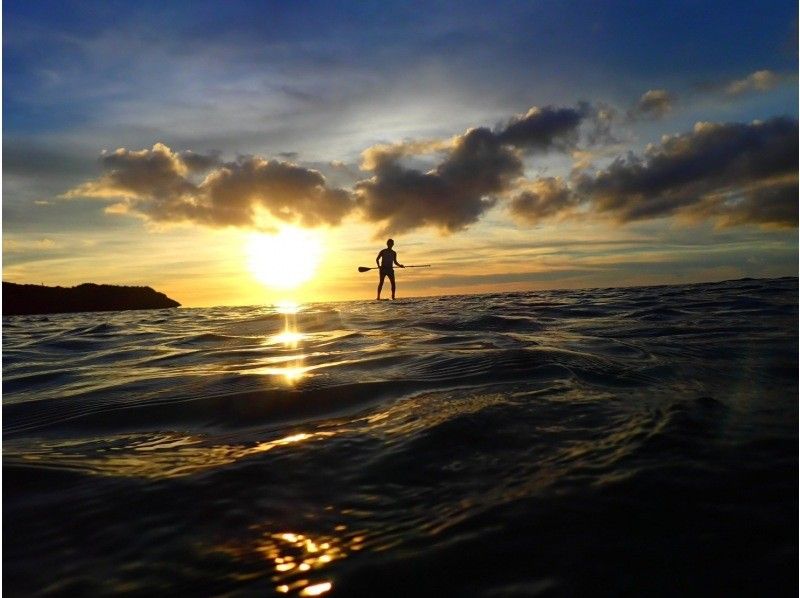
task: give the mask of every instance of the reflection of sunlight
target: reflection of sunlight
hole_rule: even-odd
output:
[[[283,378],[286,383],[293,384],[306,376],[307,372],[312,368],[298,365],[294,364],[292,365],[258,368],[260,369],[254,371],[254,373],[273,376]],[[297,361],[302,361],[303,356],[301,355],[297,357]]]
[[[286,314],[297,314],[300,310],[300,305],[297,303],[289,300],[285,300],[277,303],[275,307],[277,313]]]
[[[304,337],[302,333],[287,330],[283,332],[275,335],[271,338],[275,343],[279,343],[291,348],[296,348],[298,344]]]
[[[328,582],[312,585],[304,588],[300,595],[303,596],[315,596],[320,595],[328,591],[332,588],[332,584]]]
[[[353,553],[365,548],[366,539],[364,534],[366,530],[349,530],[347,525],[338,524],[330,534],[315,533],[281,532],[265,531],[256,539],[254,544],[236,542],[217,546],[215,549],[234,558],[249,562],[255,553],[269,568],[275,591],[281,594],[290,594],[304,596],[316,596],[325,594],[333,589],[334,582],[330,579],[328,568],[332,562],[343,560]]]
[[[253,448],[251,452],[263,452],[271,449],[275,447],[303,441],[313,437],[313,434],[303,433],[292,435],[273,441],[260,443]]]
[[[309,369],[301,366],[292,366],[283,368],[281,375],[285,378],[287,382],[291,384],[296,382],[305,376]]]
[[[199,437],[171,434],[132,434],[106,438],[111,447],[108,451],[88,451],[94,441],[70,441],[41,443],[37,451],[32,454],[28,451],[21,458],[26,461],[53,463],[66,467],[74,467],[100,475],[157,479],[180,477],[223,465],[280,447],[332,436],[334,432],[318,432],[314,433],[298,433],[273,440],[261,442],[254,445],[208,445]],[[4,460],[9,455],[4,441]]]
[[[299,308],[298,304],[293,304],[286,306],[277,308],[279,312],[284,314],[284,331],[271,337],[274,343],[282,344],[289,348],[296,348],[298,344],[304,337],[297,329],[297,319],[296,314]]]
[[[316,375],[312,373],[322,369],[335,367],[352,362],[348,360],[333,361],[314,365],[301,365],[306,357],[303,353],[298,355],[274,358],[270,358],[271,364],[266,366],[251,368],[245,371],[249,374],[271,376],[283,379],[287,383],[294,383],[301,379]]]
[[[347,555],[343,549],[346,545],[341,539],[334,536],[320,536],[315,538],[299,533],[284,532],[265,536],[263,543],[255,549],[273,565],[276,575],[272,578],[279,584],[274,588],[280,593],[299,591],[300,596],[316,596],[324,594],[332,589],[332,582],[323,579],[306,579],[302,573],[319,571],[335,560],[345,558]]]
[[[292,385],[304,377],[310,368],[303,367],[304,357],[303,353],[290,356],[271,357],[269,361],[271,365],[257,369],[255,373],[280,377],[287,385]],[[266,344],[280,344],[289,349],[296,349],[305,336],[297,330],[297,314],[299,307],[297,303],[285,302],[276,306],[276,311],[283,314],[284,322],[284,328],[282,332],[270,336]],[[284,362],[280,365],[275,365],[276,362]]]

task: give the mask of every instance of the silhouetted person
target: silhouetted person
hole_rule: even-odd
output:
[[[395,264],[401,268],[405,267],[397,261],[397,254],[392,248],[395,242],[391,239],[387,239],[387,248],[381,250],[376,257],[376,263],[379,267],[379,274],[380,278],[377,290],[377,299],[380,300],[381,291],[383,286],[385,277],[389,278],[391,286],[392,299],[395,299],[395,293],[396,287],[393,266]]]

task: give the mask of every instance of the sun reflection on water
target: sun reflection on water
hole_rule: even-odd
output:
[[[296,303],[288,304],[284,303],[276,306],[276,311],[284,316],[284,330],[272,337],[272,341],[278,344],[282,344],[290,348],[296,348],[299,341],[305,336],[298,331],[297,322],[297,314],[300,310],[300,306]]]
[[[296,331],[287,329],[283,332],[273,336],[272,339],[275,343],[282,344],[287,347],[292,348],[296,348],[298,344],[304,337],[304,335]]]
[[[282,301],[275,306],[276,312],[283,315],[284,323],[282,331],[269,337],[267,344],[272,345],[282,345],[285,349],[296,350],[305,335],[298,331],[297,322],[297,315],[302,307],[298,304],[290,301]],[[278,366],[272,365],[259,369],[258,373],[277,377],[289,386],[293,385],[306,376],[309,369],[303,366],[305,355],[295,354],[286,359],[286,364]]]
[[[302,596],[317,596],[329,591],[332,587],[332,584],[329,582],[321,583],[309,586],[303,589],[300,594]]]
[[[284,300],[279,302],[275,306],[276,312],[283,314],[297,314],[300,310],[300,305],[296,302],[289,300]]]
[[[346,360],[320,362],[320,358],[325,354],[313,349],[315,345],[311,342],[304,352],[303,342],[308,340],[315,335],[302,333],[298,328],[298,314],[303,310],[302,305],[291,302],[284,302],[274,306],[275,313],[283,315],[283,326],[281,331],[265,336],[262,344],[265,349],[263,358],[259,364],[249,364],[245,371],[249,374],[254,374],[273,377],[278,383],[287,386],[294,387],[302,380],[314,375],[310,372],[318,369],[338,366],[350,362]],[[306,366],[305,360],[310,357],[317,362]]]
[[[290,532],[266,534],[256,549],[273,567],[275,574],[271,579],[276,583],[275,590],[280,593],[299,592],[299,596],[316,596],[324,594],[332,589],[332,582],[323,578],[311,579],[303,574],[313,575],[322,572],[329,563],[347,557],[347,539],[331,536],[315,536]]]
[[[304,441],[315,436],[314,434],[304,433],[299,433],[275,440],[267,442],[263,442],[253,447],[252,452],[263,452],[271,449],[275,447]],[[329,435],[333,433],[329,433],[324,435]]]
[[[303,361],[303,355],[295,356],[295,361],[290,365],[273,367],[273,366],[261,368],[253,371],[258,374],[273,376],[283,380],[284,383],[291,386],[306,376],[308,372],[311,368],[296,364]]]

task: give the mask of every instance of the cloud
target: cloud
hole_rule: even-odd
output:
[[[107,172],[99,178],[85,183],[69,191],[65,197],[91,197],[122,200],[107,209],[112,213],[133,213],[157,222],[192,222],[213,227],[231,226],[258,227],[257,212],[260,208],[279,220],[310,226],[339,223],[354,206],[348,191],[327,186],[325,178],[319,172],[286,162],[255,157],[240,157],[237,161],[222,163],[217,154],[201,155],[190,152],[176,153],[162,143],[157,143],[150,149],[134,151],[121,148],[101,158],[101,164]],[[204,179],[196,180],[196,175],[208,172]]]
[[[521,149],[539,151],[554,149],[565,150],[575,146],[578,140],[578,128],[582,120],[589,114],[589,105],[585,104],[577,109],[571,108],[558,108],[550,106],[543,108],[533,107],[524,115],[512,118],[503,129],[497,132],[497,139],[500,143],[512,145]]]
[[[201,185],[203,206],[212,223],[236,226],[249,226],[254,222],[253,210],[257,207],[266,209],[273,217],[283,221],[300,223],[305,226],[337,225],[353,206],[349,192],[343,189],[329,188],[323,175],[317,171],[305,168],[291,163],[254,157],[249,157],[227,164],[208,175]]]
[[[552,150],[567,151],[578,144],[580,123],[590,114],[587,104],[578,108],[531,108],[526,114],[515,117],[494,130],[483,127],[471,129],[447,142],[427,141],[410,141],[398,144],[374,146],[363,152],[362,168],[373,172],[372,178],[355,183],[355,191],[359,208],[367,221],[384,223],[384,228],[377,235],[402,233],[419,227],[432,227],[446,233],[459,231],[474,223],[497,203],[499,196],[512,190],[524,172],[522,154]],[[426,172],[404,166],[401,159],[441,151],[445,156],[434,168]]]
[[[495,205],[496,199],[488,196],[504,191],[523,171],[522,162],[513,149],[499,143],[495,135],[486,128],[471,129],[456,141],[450,155],[429,173],[405,167],[400,163],[400,155],[395,152],[380,153],[370,152],[368,156],[373,175],[370,179],[360,181],[355,185],[356,201],[366,221],[384,223],[384,228],[378,235],[402,233],[413,229],[428,226],[447,232],[456,232],[477,221],[483,213]]]
[[[538,179],[530,184],[528,188],[512,199],[510,203],[510,211],[515,218],[523,223],[534,224],[540,221],[557,215],[562,217],[569,213],[569,211],[577,206],[576,198],[571,192],[565,181],[559,177],[548,177]]]
[[[83,184],[67,193],[72,198],[78,196],[106,198],[120,197],[134,199],[149,198],[160,201],[166,201],[196,192],[197,187],[186,178],[190,170],[182,157],[163,144],[157,143],[149,150],[132,151],[122,148],[110,153],[104,153],[100,160],[103,169],[109,171],[100,178]]]
[[[181,153],[180,158],[190,173],[203,173],[221,164],[220,152],[216,151],[208,154],[198,154],[190,150]]]
[[[690,221],[700,221],[713,218],[721,228],[750,224],[760,224],[788,228],[798,226],[798,180],[796,176],[789,175],[757,183],[736,193],[723,193],[709,196],[683,210],[680,215]]]
[[[788,73],[781,73],[766,69],[755,71],[740,79],[708,81],[697,84],[696,89],[701,93],[707,94],[728,100],[732,100],[752,94],[769,92],[784,83],[797,77]]]
[[[66,197],[94,197],[117,201],[106,207],[106,213],[133,214],[155,222],[188,222],[214,227],[260,228],[271,225],[261,217],[308,226],[337,225],[349,214],[356,211],[363,220],[381,226],[377,236],[402,233],[421,228],[432,228],[446,234],[466,229],[502,200],[508,200],[511,215],[520,223],[535,224],[544,219],[601,216],[623,223],[673,216],[694,221],[709,219],[724,227],[751,224],[797,227],[798,122],[783,117],[745,123],[698,123],[691,132],[666,136],[639,155],[631,153],[598,170],[581,163],[568,178],[552,177],[525,180],[525,161],[537,154],[557,150],[586,163],[586,148],[611,138],[610,127],[616,113],[606,107],[581,104],[576,108],[534,108],[492,129],[482,126],[445,140],[413,140],[370,146],[362,154],[361,176],[342,162],[326,163],[320,170],[286,161],[245,155],[226,163],[218,153],[177,152],[158,142],[150,149],[135,151],[122,148],[102,156],[100,162],[105,173],[68,191]],[[653,89],[642,97],[652,100],[644,112],[664,111],[665,91]]]
[[[627,115],[629,120],[633,121],[642,120],[658,120],[663,118],[671,112],[676,100],[674,95],[663,89],[649,90],[642,95],[634,106],[628,110]]]
[[[571,187],[578,201],[590,204],[592,211],[610,215],[620,223],[662,217],[682,213],[686,216],[717,217],[721,225],[755,223],[791,227],[797,226],[798,126],[796,121],[785,118],[774,118],[765,122],[716,124],[699,122],[690,133],[663,137],[660,145],[648,147],[643,158],[633,155],[615,160],[609,167],[594,174],[580,174]]]
[[[584,117],[589,126],[585,133],[587,143],[592,146],[606,146],[618,144],[619,140],[613,132],[613,128],[617,118],[617,110],[613,107],[601,102],[590,104],[583,102],[581,106]]]
[[[364,150],[361,155],[362,159],[361,166],[362,170],[372,171],[377,169],[380,164],[388,160],[398,160],[405,157],[425,155],[450,149],[454,146],[458,138],[450,140],[405,140],[401,142],[390,144],[376,144]]]
[[[723,93],[728,96],[733,97],[739,96],[748,93],[760,91],[768,91],[774,88],[787,78],[784,76],[769,70],[759,70],[742,79],[732,81],[723,86]]]
[[[569,151],[578,145],[580,123],[585,119],[596,120],[596,114],[587,103],[574,108],[536,107],[492,130],[483,126],[447,140],[412,140],[369,147],[362,154],[362,168],[373,176],[354,182],[352,191],[332,187],[321,172],[285,161],[264,159],[256,156],[242,157],[233,162],[222,162],[219,153],[176,152],[159,142],[150,149],[135,151],[122,148],[102,156],[101,164],[106,174],[69,190],[66,197],[93,197],[119,200],[105,209],[112,214],[132,213],[156,222],[192,222],[210,226],[256,227],[259,209],[280,220],[311,226],[338,224],[356,205],[368,222],[383,223],[384,231],[398,233],[428,226],[450,234],[471,225],[497,203],[499,196],[511,190],[524,173],[522,155],[550,151]],[[405,165],[404,160],[433,155],[438,163],[427,172]]]

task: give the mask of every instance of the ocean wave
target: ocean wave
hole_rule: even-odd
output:
[[[3,318],[4,584],[18,595],[140,593],[268,595],[331,585],[331,595],[412,595],[422,592],[462,596],[587,595],[602,591],[615,595],[676,594],[688,587],[702,593],[781,594],[796,583],[798,279],[637,288],[517,293],[309,305],[290,315],[270,306]]]

